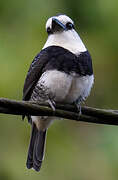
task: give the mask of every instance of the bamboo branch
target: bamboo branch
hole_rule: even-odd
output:
[[[79,117],[78,114],[78,112],[75,106],[73,105],[65,104],[56,104],[56,108],[55,112],[51,109],[47,103],[40,103],[28,101],[21,101],[11,100],[4,98],[0,98],[0,113],[16,115],[21,115],[44,116],[54,116],[62,118],[71,120],[82,121],[92,123],[104,124],[113,125],[118,125],[118,110],[108,110],[93,108],[84,106],[83,108],[82,106],[82,113]]]

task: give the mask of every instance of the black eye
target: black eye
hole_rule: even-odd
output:
[[[71,23],[69,22],[66,24],[66,28],[70,30],[73,29],[74,29],[74,25]]]
[[[52,34],[51,28],[49,26],[47,29],[47,33],[50,34]]]

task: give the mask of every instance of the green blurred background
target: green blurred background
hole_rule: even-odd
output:
[[[118,0],[72,0],[32,0],[34,1],[28,0],[9,0],[5,1],[1,0],[0,3],[0,97],[4,97],[21,100],[22,96],[22,90],[26,73],[33,58],[41,49],[46,40],[47,36],[45,29],[46,20],[51,16],[55,15],[58,13],[64,13],[71,17],[75,22],[78,32],[92,55],[95,78],[95,83],[90,96],[87,101],[86,104],[93,107],[118,109],[118,54]],[[37,179],[48,180],[52,179],[61,180],[114,180],[118,180],[118,127],[116,126],[99,125],[69,121],[57,121],[49,128],[48,133],[45,158],[40,173],[35,172],[32,170],[27,170],[25,165],[30,134],[30,127],[26,120],[22,123],[21,117],[9,115],[0,115],[0,180],[39,180]]]

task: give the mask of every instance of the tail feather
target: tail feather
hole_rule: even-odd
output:
[[[44,155],[45,137],[46,139],[46,130],[44,131],[39,130],[41,131],[39,131],[33,123],[32,130],[32,131],[30,143],[28,153],[27,162],[26,164],[28,169],[32,168],[36,170],[36,171],[40,171],[41,166]]]
[[[44,154],[45,139],[46,135],[46,130],[44,131],[38,131],[37,134],[34,147],[33,156],[33,167],[36,171],[40,171],[41,165],[43,160]]]
[[[35,124],[32,124],[32,129],[30,142],[28,151],[28,155],[26,165],[28,169],[29,169],[33,167],[33,151],[36,137],[37,131],[38,131],[36,127],[35,128]]]

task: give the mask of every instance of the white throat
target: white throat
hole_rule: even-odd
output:
[[[81,39],[75,30],[70,30],[68,31],[64,31],[60,33],[57,33],[50,35],[49,36],[43,48],[43,49],[48,47],[51,46],[59,46],[64,48],[70,51],[75,54],[80,54],[80,53],[85,51],[87,50],[83,43]]]

